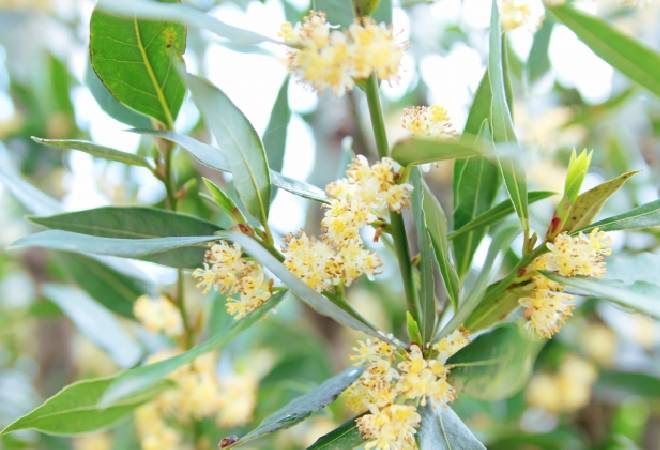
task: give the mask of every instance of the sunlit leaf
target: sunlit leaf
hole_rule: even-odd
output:
[[[597,228],[603,231],[609,231],[633,229],[640,229],[651,228],[660,226],[660,200],[656,200],[651,202],[647,203],[625,213],[603,219],[586,227],[581,229],[581,231],[588,231],[592,229]]]
[[[461,158],[466,158],[484,153],[483,146],[481,146],[473,139],[468,138],[456,139],[438,139],[414,137],[405,139],[394,144],[392,151],[392,155],[393,159],[403,166],[423,164],[445,160]]]
[[[33,137],[34,141],[52,148],[63,150],[77,150],[91,155],[100,158],[128,165],[151,168],[151,165],[147,159],[138,155],[117,150],[107,147],[95,144],[88,141],[68,139],[48,139]]]

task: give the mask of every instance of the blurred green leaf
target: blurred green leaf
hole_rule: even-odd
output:
[[[287,129],[291,116],[291,112],[288,102],[288,97],[289,77],[286,77],[278,92],[275,102],[272,109],[269,122],[263,136],[263,142],[268,158],[268,162],[271,169],[278,172],[281,172],[284,160],[287,136]]]
[[[313,444],[306,449],[309,450],[346,450],[351,449],[363,443],[362,436],[355,423],[355,419],[354,417],[330,432],[321,437]]]
[[[586,192],[580,194],[569,210],[567,219],[563,227],[564,231],[572,232],[586,227],[590,225],[607,200],[622,187],[625,182],[638,172],[634,171],[624,173],[618,177],[596,186]]]
[[[36,142],[55,149],[66,150],[78,150],[96,157],[129,165],[143,167],[151,169],[152,167],[149,161],[144,157],[134,154],[116,150],[108,147],[98,145],[88,141],[68,139],[47,139],[36,137],[31,138]]]
[[[327,380],[306,394],[295,399],[265,419],[255,428],[242,437],[234,444],[224,447],[229,448],[242,445],[284,428],[288,428],[304,420],[307,416],[324,408],[333,401],[336,397],[350,386],[363,373],[364,367],[357,368],[353,367],[345,370],[334,377]]]
[[[174,22],[144,20],[134,17],[117,17],[100,10],[97,5],[92,15],[90,26],[90,47],[91,63],[95,72],[113,96],[126,106],[145,114],[161,122],[168,128],[172,128],[185,94],[185,88],[182,78],[174,67],[175,60],[182,64],[186,43],[186,27]],[[178,0],[160,0],[167,3],[178,2]]]
[[[265,226],[268,220],[271,184],[269,168],[262,142],[252,125],[242,113],[223,92],[204,79],[191,75],[187,75],[187,82],[195,102],[205,117],[208,126],[215,138],[221,151],[228,162],[233,176],[232,182],[248,212]]]
[[[352,24],[354,19],[353,5],[352,0],[311,0],[311,9],[315,11],[320,11],[324,12],[329,23],[333,25],[337,25],[346,28]]]
[[[603,231],[608,231],[651,228],[660,226],[660,200],[655,200],[638,207],[625,213],[603,219],[586,227],[579,231],[588,231],[595,228],[598,228]]]
[[[72,435],[92,431],[109,427],[129,415],[138,407],[147,402],[171,386],[171,383],[162,380],[138,395],[125,398],[122,402],[116,403],[107,407],[99,405],[99,400],[106,393],[114,378],[105,378],[84,380],[68,385],[41,405],[17,420],[0,431],[0,435],[16,430],[35,429],[46,433],[58,435]]]
[[[106,238],[133,239],[145,240],[159,238],[169,238],[189,236],[209,236],[220,230],[218,226],[189,215],[142,207],[103,207],[94,209],[60,214],[52,216],[30,217],[31,221],[51,229],[55,229]],[[173,246],[179,250],[175,252],[166,252],[166,248],[150,247],[149,254],[155,261],[174,267],[200,267],[203,256],[204,249],[181,249],[182,246]],[[130,246],[130,241],[124,244]],[[177,242],[171,241],[172,245]],[[158,254],[151,252],[158,251]]]
[[[449,377],[449,381],[458,391],[462,395],[467,395],[474,398],[488,400],[495,400],[508,397],[519,391],[526,383],[531,373],[538,352],[543,345],[544,340],[536,338],[526,331],[520,323],[507,323],[498,326],[491,331],[478,336],[473,342],[450,358],[447,364],[457,366],[452,368]]]
[[[422,410],[422,423],[418,433],[418,437],[420,450],[450,450],[454,449],[467,450],[485,450],[486,448],[474,435],[470,429],[463,423],[458,415],[449,406],[441,406],[433,407],[430,403]]]
[[[60,285],[49,284],[44,287],[44,293],[49,300],[58,305],[65,315],[70,318],[82,334],[88,338],[104,351],[121,367],[130,367],[139,362],[142,352],[136,341],[126,331],[109,311],[82,292],[74,288]]]
[[[609,397],[615,396],[619,399],[626,398],[630,396],[637,396],[646,399],[660,399],[660,379],[656,376],[642,372],[615,370],[606,369],[599,372],[599,376],[594,387],[595,391]]]
[[[572,5],[548,5],[547,9],[554,17],[570,29],[600,57],[627,76],[660,97],[660,55],[654,50],[644,45],[612,27],[605,21],[594,16],[577,11]]]
[[[444,139],[422,138],[413,137],[402,140],[395,143],[392,152],[392,158],[403,166],[422,164],[452,159],[463,158],[479,155],[484,153],[483,148],[473,139],[466,137],[458,139]]]
[[[545,17],[543,24],[539,30],[535,32],[527,63],[527,71],[529,79],[532,83],[539,80],[549,71],[551,66],[549,56],[549,46],[551,37],[555,22],[550,17]]]
[[[230,223],[246,223],[246,219],[240,209],[228,195],[217,185],[212,181],[206,178],[203,178],[203,182],[211,194],[211,196],[214,201],[220,208],[228,219]]]

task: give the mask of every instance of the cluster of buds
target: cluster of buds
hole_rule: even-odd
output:
[[[396,42],[391,29],[368,18],[359,18],[345,32],[334,28],[327,22],[324,13],[311,11],[295,28],[290,22],[285,22],[281,28],[280,35],[292,48],[288,56],[289,70],[318,90],[330,89],[338,96],[353,88],[356,80],[367,79],[372,73],[382,80],[391,80],[397,77],[401,59],[403,54],[403,46]]]
[[[380,258],[364,246],[359,231],[365,226],[382,221],[387,211],[398,211],[409,205],[412,186],[408,184],[397,184],[398,174],[393,159],[383,157],[382,161],[371,166],[363,156],[357,156],[347,170],[347,178],[333,182],[325,188],[330,199],[321,222],[323,233],[320,240],[310,238],[304,233],[289,237],[283,252],[285,256],[284,264],[292,273],[302,279],[310,287],[320,292],[330,289],[338,285],[350,285],[355,279],[364,274],[370,277],[377,273],[381,265]]]
[[[416,404],[426,405],[428,401],[434,406],[443,406],[455,399],[456,391],[447,379],[451,367],[446,364],[448,358],[469,343],[468,334],[462,330],[458,330],[444,338],[428,350],[429,354],[426,358],[418,346],[412,345],[409,350],[397,352],[390,344],[382,341],[373,341],[369,339],[359,342],[351,359],[355,364],[365,366],[363,374],[345,393],[348,406],[357,413],[369,411],[355,420],[363,437],[367,442],[364,448],[374,448],[379,450],[396,449],[417,449],[414,437],[422,418],[417,411]]]
[[[443,106],[437,105],[429,106],[415,106],[404,108],[401,118],[401,126],[415,136],[421,137],[442,138],[454,136],[456,132],[448,112]]]
[[[241,245],[224,241],[219,241],[210,245],[204,256],[203,268],[198,268],[192,274],[198,281],[197,287],[206,293],[212,288],[223,294],[229,295],[226,305],[228,313],[238,321],[269,300],[272,294],[272,281],[266,277],[260,264],[253,260],[243,257]]]

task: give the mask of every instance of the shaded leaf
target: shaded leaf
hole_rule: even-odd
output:
[[[266,418],[254,429],[249,432],[241,438],[235,444],[225,447],[228,448],[244,444],[281,429],[290,427],[304,420],[307,416],[324,408],[333,401],[336,397],[350,386],[363,373],[364,367],[353,367],[345,370],[332,378],[328,379],[320,385],[314,388],[308,393],[294,399],[282,408]]]
[[[235,223],[246,223],[246,219],[240,209],[232,199],[217,185],[213,181],[206,178],[201,178],[209,191],[213,200],[223,212],[228,222],[227,227],[228,228]]]
[[[483,146],[481,146],[472,138],[467,137],[459,139],[437,139],[413,137],[396,142],[392,150],[392,158],[403,166],[423,164],[444,160],[462,158],[466,158],[484,153]]]
[[[150,389],[178,368],[195,360],[198,356],[223,347],[238,335],[258,321],[281,302],[286,295],[286,291],[280,291],[272,296],[271,299],[239,321],[234,321],[229,329],[219,330],[219,334],[214,335],[204,342],[187,351],[165,360],[128,370],[113,378],[111,383],[103,393],[103,397],[99,400],[102,405],[112,405]]]
[[[362,436],[355,423],[355,418],[353,418],[321,437],[313,444],[306,449],[309,450],[346,450],[351,449],[363,443]]]
[[[269,122],[263,136],[263,142],[267,155],[270,168],[275,171],[281,172],[283,166],[287,136],[287,129],[291,116],[291,112],[288,102],[288,95],[289,77],[286,77],[278,92],[275,102],[272,109]]]
[[[329,23],[333,25],[337,25],[346,28],[352,24],[354,19],[353,4],[351,0],[311,0],[312,10],[324,12]]]
[[[641,372],[614,370],[601,370],[594,387],[596,393],[610,398],[614,396],[619,401],[629,398],[631,396],[638,396],[647,399],[660,398],[660,378],[653,375]]]
[[[604,20],[594,16],[577,11],[572,5],[548,5],[547,9],[552,15],[571,30],[600,57],[627,76],[660,97],[660,55],[654,50],[644,45],[614,28]]]
[[[485,450],[486,448],[474,435],[468,427],[463,423],[458,415],[448,406],[439,406],[434,408],[430,403],[422,410],[422,421],[421,426],[418,432],[419,450]]]
[[[529,80],[535,82],[544,76],[550,70],[549,47],[550,39],[555,23],[551,18],[546,17],[540,29],[535,33],[527,63],[527,69]]]
[[[58,306],[74,323],[81,333],[102,349],[121,367],[130,367],[136,364],[140,359],[142,352],[135,340],[124,329],[111,313],[82,292],[74,288],[50,284],[44,287],[44,292],[47,298]]]
[[[129,165],[143,167],[151,169],[151,165],[147,159],[138,155],[117,150],[103,146],[98,145],[88,141],[69,139],[47,139],[36,137],[31,138],[36,142],[52,148],[64,150],[78,150],[96,157]]]
[[[570,232],[584,228],[590,225],[607,200],[622,187],[625,182],[638,172],[632,171],[623,174],[618,177],[596,186],[586,192],[580,194],[575,202],[570,209],[563,230]]]
[[[118,17],[103,11],[97,6],[92,15],[90,25],[90,51],[91,63],[95,72],[112,95],[125,105],[163,123],[166,127],[171,128],[176,118],[185,94],[185,88],[182,78],[174,67],[175,60],[182,64],[186,41],[186,30],[184,26],[174,22],[137,19],[134,15],[127,17]],[[168,4],[179,0],[162,0]]]
[[[610,231],[632,229],[640,229],[656,227],[660,226],[660,200],[656,200],[640,206],[634,209],[622,214],[606,218],[591,225],[581,229],[581,231],[588,231],[594,228],[598,228],[603,231]]]
[[[450,370],[449,381],[457,390],[460,394],[483,400],[495,400],[508,397],[519,391],[526,383],[531,373],[536,356],[543,344],[544,340],[536,338],[526,331],[521,324],[513,323],[506,323],[495,328],[491,331],[478,336],[472,343],[455,354],[448,361],[448,366],[457,365]]]

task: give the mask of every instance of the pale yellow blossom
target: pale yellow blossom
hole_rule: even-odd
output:
[[[400,405],[390,405],[374,413],[367,414],[360,417],[356,420],[357,425],[366,442],[365,449],[386,450],[409,450],[417,448],[414,438],[417,428],[421,421],[421,417],[417,412],[414,406]]]
[[[179,310],[171,301],[164,297],[152,298],[145,295],[138,298],[134,304],[133,310],[135,316],[142,324],[148,330],[155,333],[163,333],[175,337],[180,336],[183,332],[183,326],[181,316]]]
[[[430,106],[415,106],[404,108],[401,118],[401,126],[415,136],[421,137],[442,138],[450,137],[456,135],[453,123],[447,110],[442,105],[434,105]]]

